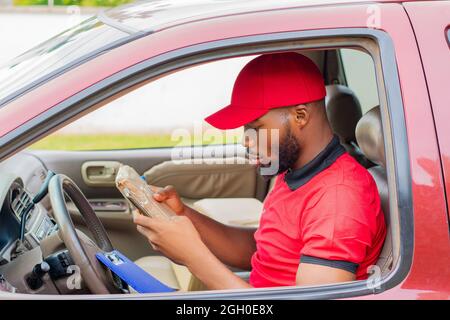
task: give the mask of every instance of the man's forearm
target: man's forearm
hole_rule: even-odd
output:
[[[243,228],[227,226],[208,217],[187,206],[186,207],[186,216],[189,217],[200,234],[203,241],[212,253],[223,263],[230,266],[250,271],[251,267],[250,261],[253,254],[256,250],[256,244],[254,238],[254,232],[257,230],[253,228]]]

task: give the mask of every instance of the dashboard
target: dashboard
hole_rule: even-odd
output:
[[[58,294],[85,294],[90,292],[84,281],[80,281],[80,286],[67,285],[70,277],[76,273],[76,268],[72,268],[74,263],[64,242],[58,234],[58,226],[53,217],[53,210],[48,193],[35,205],[32,200],[38,194],[47,176],[48,169],[44,161],[33,152],[22,151],[0,163],[0,297],[5,293]],[[129,216],[130,209],[126,201],[113,198],[96,198],[89,200],[93,209],[113,220],[114,223],[125,221],[130,223]],[[83,217],[74,203],[68,196],[66,202],[68,210],[72,215],[73,220],[85,224]],[[28,215],[24,227],[24,241],[20,241],[21,235],[21,223],[25,211]],[[79,230],[87,239],[85,245],[89,246],[92,242],[86,234]],[[85,231],[90,233],[88,226]],[[31,208],[28,212],[25,208]]]
[[[11,262],[16,256],[19,251],[17,247],[20,234],[20,223],[23,212],[39,189],[46,176],[47,170],[39,159],[30,154],[24,153],[20,153],[0,165],[0,203],[1,207],[0,212],[0,266]],[[57,225],[49,212],[51,209],[48,197],[47,195],[41,202],[36,204],[29,213],[26,221],[23,245],[21,250],[31,250],[39,245],[43,239],[57,231]],[[22,172],[16,171],[22,167]],[[25,173],[23,168],[26,168]]]

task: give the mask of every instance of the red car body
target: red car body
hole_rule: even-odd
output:
[[[247,36],[272,34],[282,32],[352,28],[371,29],[367,26],[368,12],[379,9],[380,24],[375,28],[386,33],[392,41],[400,84],[408,148],[410,184],[412,199],[411,244],[412,256],[406,275],[395,286],[376,295],[366,295],[367,299],[450,299],[450,274],[449,203],[450,181],[450,127],[446,126],[450,118],[450,100],[448,76],[450,72],[450,51],[448,33],[450,22],[450,1],[399,1],[355,2],[326,0],[320,1],[261,2],[253,7],[207,11],[183,18],[149,23],[150,33],[95,57],[29,90],[0,108],[0,130],[2,157],[6,157],[24,146],[7,146],[18,134],[14,135],[26,126],[33,127],[32,120],[86,89],[146,60],[184,48],[226,39],[238,39]]]

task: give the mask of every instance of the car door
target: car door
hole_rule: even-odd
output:
[[[426,241],[413,231],[425,227],[423,218],[445,208],[443,189],[437,181],[423,185],[423,171],[417,164],[418,159],[430,159],[433,165],[426,171],[430,176],[439,180],[441,171],[434,161],[438,153],[428,95],[413,31],[404,9],[400,3],[372,4],[329,5],[317,6],[304,4],[295,9],[263,11],[221,16],[176,24],[152,25],[152,33],[135,41],[118,47],[61,74],[56,81],[50,80],[35,90],[19,97],[0,109],[0,117],[8,121],[7,125],[0,129],[1,157],[9,155],[75,117],[99,107],[102,101],[147,79],[191,64],[238,55],[281,50],[298,50],[306,47],[312,49],[331,47],[344,38],[354,45],[363,39],[374,39],[376,46],[363,48],[371,51],[377,61],[378,83],[386,130],[389,182],[392,193],[391,209],[394,219],[393,227],[398,228],[396,248],[400,254],[394,274],[383,280],[382,286],[373,288],[363,281],[322,287],[302,288],[297,287],[232,291],[224,293],[187,293],[182,297],[191,298],[338,298],[367,295],[381,292],[385,296],[394,295],[417,296],[418,288],[427,293],[436,289],[427,287],[430,282],[420,281],[420,266],[423,255],[412,254],[416,244],[427,246]],[[424,191],[435,200],[432,208],[424,206],[422,202],[412,202],[412,198],[419,199]],[[427,138],[427,143],[412,143],[418,136]],[[433,285],[443,281],[439,278],[433,278]],[[434,248],[429,248],[428,256],[432,256]],[[24,113],[23,117],[18,117],[18,111]]]
[[[450,1],[444,1],[440,2],[427,2],[405,3],[405,7],[412,22],[416,35],[423,62],[424,69],[430,94],[438,138],[446,186],[447,191],[450,187],[450,164],[449,160],[450,140],[447,130],[447,120],[450,116],[448,108],[449,95],[448,92],[448,80],[445,75],[450,72]]]
[[[432,159],[422,159],[418,160],[423,170],[427,173],[433,166],[440,167],[443,175],[434,181],[446,190],[446,207],[441,206],[435,209],[432,215],[420,217],[423,221],[423,228],[418,230],[418,237],[423,238],[424,244],[417,247],[417,252],[426,259],[433,260],[433,268],[427,268],[423,263],[418,266],[424,279],[443,279],[450,276],[448,267],[450,263],[449,214],[448,210],[450,203],[449,193],[450,187],[450,138],[448,128],[448,118],[450,120],[448,80],[447,76],[450,72],[450,1],[440,1],[424,2],[409,2],[404,4],[414,30],[420,52],[432,109],[437,141],[440,154]],[[443,296],[447,300],[450,287],[444,280],[435,284],[448,294]],[[425,243],[432,245],[435,250],[432,257],[430,250],[426,249]],[[426,198],[420,200],[431,205]]]

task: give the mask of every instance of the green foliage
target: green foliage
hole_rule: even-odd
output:
[[[208,138],[201,136],[192,136],[190,141],[173,140],[170,134],[52,134],[31,145],[29,149],[48,150],[105,150],[164,147],[216,144],[231,143],[240,143],[242,137],[242,133],[236,133],[227,138],[219,132]]]
[[[48,3],[48,1],[46,0],[14,0],[13,3],[15,5],[25,6],[36,5],[47,5]]]
[[[91,6],[112,7],[132,2],[135,0],[54,0],[54,6],[68,6],[72,5],[85,6]],[[48,5],[48,0],[13,0],[13,4],[19,6],[42,5]]]

